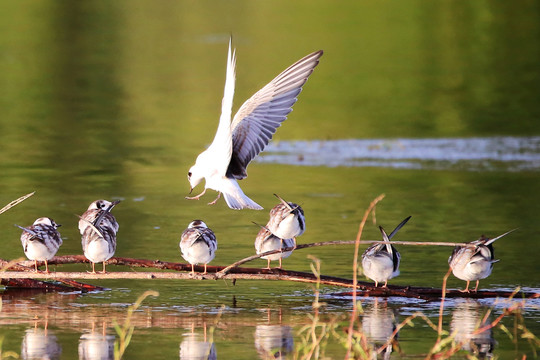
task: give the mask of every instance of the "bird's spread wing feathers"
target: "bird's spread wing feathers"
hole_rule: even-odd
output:
[[[253,158],[263,150],[272,138],[277,129],[291,111],[302,88],[318,63],[323,51],[321,50],[308,55],[289,67],[256,93],[242,105],[231,123],[232,137],[232,154],[226,176],[242,179],[247,176],[246,168]]]
[[[225,176],[230,160],[233,149],[232,142],[231,123],[233,102],[235,87],[236,52],[231,47],[231,42],[229,42],[229,46],[227,63],[226,78],[220,119],[217,131],[213,141],[207,151],[211,154],[213,163],[216,164],[216,170],[221,176]]]

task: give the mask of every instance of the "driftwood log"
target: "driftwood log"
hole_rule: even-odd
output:
[[[75,290],[86,291],[102,290],[104,288],[77,282],[71,279],[97,280],[110,279],[158,279],[209,280],[281,280],[308,283],[318,283],[325,285],[339,287],[353,288],[353,280],[323,275],[318,278],[311,273],[279,269],[252,268],[233,266],[207,266],[208,274],[200,274],[203,270],[203,266],[194,266],[197,272],[194,276],[190,273],[191,269],[190,264],[152,260],[115,257],[107,261],[108,265],[115,265],[133,268],[140,268],[153,269],[153,271],[141,271],[96,273],[80,272],[35,272],[31,266],[34,262],[26,261],[10,266],[8,262],[0,259],[0,267],[4,268],[8,266],[13,270],[0,272],[1,284],[8,287],[15,287],[38,288],[51,291],[71,291]],[[373,283],[358,281],[357,285],[356,296],[371,296],[386,297],[395,296],[434,300],[440,299],[443,290],[435,288],[388,285],[387,288],[375,287]],[[540,297],[539,293],[521,292],[516,294],[506,291],[479,291],[475,293],[463,293],[457,290],[447,290],[446,297],[488,298],[493,297],[508,297],[512,296],[529,298]],[[49,261],[49,265],[55,265],[89,263],[83,255],[68,255],[55,257]],[[348,297],[354,295],[352,291],[331,294],[340,297]],[[58,284],[40,281],[41,280],[52,280],[62,283]]]

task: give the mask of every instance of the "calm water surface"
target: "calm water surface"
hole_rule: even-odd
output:
[[[117,256],[182,261],[177,246],[180,234],[192,219],[202,218],[217,234],[219,246],[213,265],[226,265],[251,254],[258,229],[252,222],[264,223],[275,201],[273,192],[303,205],[308,227],[299,243],[354,239],[360,220],[370,201],[383,192],[387,197],[377,206],[376,224],[369,222],[363,238],[379,240],[378,224],[390,230],[409,214],[413,217],[395,240],[464,242],[519,229],[495,243],[497,262],[491,276],[480,283],[482,289],[540,289],[540,268],[537,261],[540,205],[540,61],[540,9],[537,1],[441,2],[422,1],[336,2],[167,1],[61,2],[28,0],[0,4],[0,107],[0,154],[0,206],[32,190],[35,196],[0,216],[3,260],[23,257],[15,224],[27,225],[43,215],[63,224],[61,255],[81,253],[76,214],[81,214],[91,201],[101,198],[124,200],[113,210],[120,224]],[[302,327],[312,322],[314,294],[311,286],[278,282],[238,281],[236,285],[223,281],[100,281],[109,291],[87,294],[44,294],[3,290],[0,315],[2,351],[13,351],[25,357],[108,359],[115,336],[112,321],[124,322],[128,307],[148,288],[160,292],[159,298],[147,298],[132,320],[136,329],[125,359],[190,359],[197,353],[220,359],[293,358],[303,339]],[[183,200],[189,189],[185,174],[197,155],[211,142],[217,125],[224,78],[227,41],[232,32],[238,55],[236,107],[279,72],[307,53],[323,48],[326,52],[292,112],[266,153],[249,167],[249,177],[241,183],[245,193],[266,208],[262,211],[230,211],[223,202],[207,207],[214,194],[197,203]],[[395,325],[419,310],[436,322],[440,303],[398,298],[362,299],[363,313],[358,320],[371,343],[383,343]],[[441,286],[451,247],[401,247],[401,275],[389,282],[402,285]],[[444,328],[462,340],[489,310],[492,321],[509,305],[500,300],[449,301],[444,312]],[[320,259],[322,274],[352,277],[352,247],[299,250],[283,262],[286,268],[310,272],[310,254]],[[492,353],[502,359],[532,357],[534,351],[523,338],[515,344],[500,327],[472,338],[480,352]],[[404,356],[424,357],[437,337],[423,319],[399,331],[399,349]],[[350,299],[329,295],[340,289],[322,288],[322,321],[345,327],[352,307]],[[522,314],[525,327],[540,336],[540,302],[528,301]],[[344,346],[334,337],[324,346],[327,358],[345,358]],[[449,287],[464,288],[464,282],[450,277]],[[512,332],[515,318],[510,316],[501,322]],[[65,266],[54,270],[85,270],[85,266]],[[249,266],[262,267],[266,263],[260,259]]]

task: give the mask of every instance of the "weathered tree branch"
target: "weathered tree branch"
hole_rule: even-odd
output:
[[[27,194],[13,201],[12,201],[1,209],[0,210],[0,214],[1,214],[20,203],[33,195],[34,195],[35,191],[31,193]]]
[[[101,287],[82,283],[72,280],[73,278],[69,276],[65,278],[57,278],[53,279],[65,285],[48,283],[34,279],[43,279],[43,277],[37,277],[33,278],[28,275],[34,271],[33,262],[28,266],[7,261],[0,259],[0,267],[2,270],[13,269],[19,273],[23,274],[26,276],[16,277],[11,276],[12,272],[5,272],[11,275],[8,277],[3,277],[4,271],[0,271],[0,276],[1,280],[0,284],[9,287],[34,288],[55,291],[70,291],[77,290],[85,292],[92,291],[105,290]]]
[[[0,278],[4,279],[8,278],[17,279],[23,278],[55,280],[59,281],[67,278],[74,279],[93,279],[97,280],[110,279],[177,279],[216,280],[220,279],[231,280],[282,280],[306,283],[317,283],[317,277],[310,273],[279,269],[249,268],[234,267],[229,269],[229,273],[217,275],[227,267],[219,266],[208,266],[208,274],[190,275],[191,265],[187,264],[152,260],[124,258],[115,257],[109,260],[108,264],[132,267],[148,268],[160,270],[172,270],[176,272],[151,271],[125,272],[113,272],[92,274],[85,272],[59,272],[51,273],[24,271],[31,268],[27,267],[22,271],[8,271],[0,272]],[[434,300],[439,299],[442,294],[441,289],[431,288],[390,285],[386,288],[376,287],[371,283],[357,281],[356,296],[379,296],[383,297],[398,296]],[[473,298],[496,297],[508,297],[513,293],[502,291],[480,291],[476,293],[462,293],[457,290],[448,290],[446,297],[468,297]],[[353,288],[353,280],[329,276],[320,276],[320,284],[339,287]],[[89,261],[81,255],[55,257],[50,260],[49,264],[68,264],[85,263]],[[537,297],[540,295],[535,293],[520,292],[515,296]],[[336,296],[354,296],[352,291],[332,294]],[[197,272],[203,271],[203,266],[194,266]],[[177,273],[181,270],[185,273]]]

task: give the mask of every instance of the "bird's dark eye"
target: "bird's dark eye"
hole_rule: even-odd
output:
[[[191,172],[188,172],[188,179],[191,178],[192,174]]]

